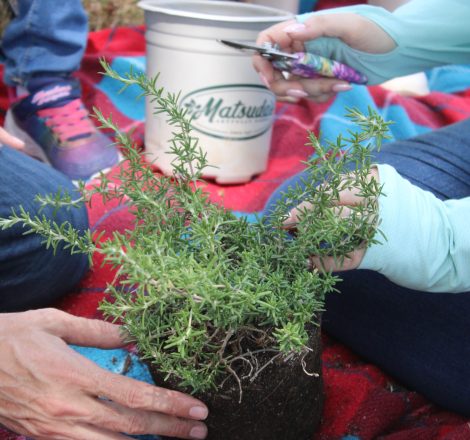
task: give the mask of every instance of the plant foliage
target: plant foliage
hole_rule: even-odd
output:
[[[98,111],[97,117],[103,127],[114,131],[118,144],[124,149],[126,158],[120,169],[120,186],[112,186],[103,174],[100,185],[90,188],[82,184],[80,189],[86,202],[98,193],[104,200],[115,199],[128,205],[135,218],[133,228],[124,233],[114,232],[111,238],[105,240],[90,233],[80,234],[69,224],[58,225],[46,218],[32,217],[22,209],[0,222],[3,229],[21,222],[28,232],[38,232],[44,236],[47,246],[57,247],[65,242],[72,252],[102,253],[106,264],[116,267],[117,273],[114,282],[107,289],[113,299],[102,303],[101,308],[108,317],[119,320],[137,344],[141,356],[155,364],[160,371],[196,392],[215,387],[229,374],[236,374],[232,367],[237,359],[250,364],[249,373],[254,380],[261,369],[250,361],[258,351],[282,358],[302,357],[307,352],[307,325],[317,321],[323,309],[325,294],[334,291],[337,276],[309,268],[309,255],[332,256],[340,260],[358,247],[371,243],[377,226],[377,198],[381,190],[377,182],[369,179],[371,149],[386,136],[387,123],[371,110],[367,116],[351,109],[348,117],[361,128],[358,132],[322,146],[312,132],[308,135],[313,155],[306,164],[305,185],[291,188],[277,205],[269,218],[252,223],[209,201],[201,176],[208,162],[191,131],[191,122],[178,102],[178,96],[157,87],[156,80],[132,73],[122,78],[103,61],[106,74],[127,86],[137,84],[152,103],[156,113],[165,113],[173,128],[172,153],[176,155],[173,177],[157,175],[146,165],[128,137]],[[351,208],[350,216],[340,217],[335,210],[340,190],[354,188],[363,198],[363,203]],[[283,227],[290,209],[302,200],[310,202],[310,208],[303,210],[294,235]],[[60,207],[79,203],[68,195],[38,197],[40,203]]]

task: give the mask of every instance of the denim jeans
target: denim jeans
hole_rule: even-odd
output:
[[[17,14],[6,28],[3,36],[2,49],[5,66],[4,80],[7,85],[19,84],[24,85],[32,76],[54,75],[66,75],[78,69],[86,46],[88,27],[88,19],[80,0],[67,0],[63,1],[51,0],[19,0]]]
[[[324,330],[364,357],[377,365],[407,386],[445,408],[470,416],[470,292],[457,294],[443,293],[424,293],[397,286],[378,273],[365,270],[356,270],[338,274],[342,280],[337,286],[341,293],[327,295],[323,324]],[[421,136],[384,145],[380,152],[376,153],[374,162],[390,164],[402,175],[418,186],[432,192],[441,199],[455,199],[470,196],[470,119]],[[301,182],[300,174],[283,183],[265,206],[265,214],[269,215],[273,205],[287,187]]]
[[[8,229],[0,231],[0,313],[16,311],[47,306],[72,289],[83,276],[88,268],[88,258],[81,254],[71,255],[69,251],[60,246],[54,256],[52,249],[46,249],[41,237],[35,234],[24,235],[25,230],[20,224]],[[55,194],[60,188],[74,194],[76,188],[65,176],[49,166],[7,147],[0,147],[0,218],[9,217],[12,207],[17,211],[20,205],[33,216],[44,216],[49,219],[53,219],[59,224],[67,220],[78,229],[83,230],[88,229],[88,219],[85,207],[66,209],[61,209],[54,215],[52,208],[46,208],[40,212],[38,204],[34,201],[35,194]]]

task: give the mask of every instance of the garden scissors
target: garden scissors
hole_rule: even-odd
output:
[[[367,77],[351,67],[336,61],[314,54],[306,52],[289,53],[281,51],[277,44],[266,43],[262,46],[254,44],[249,44],[233,40],[217,40],[228,46],[241,50],[251,51],[258,54],[272,62],[273,67],[277,70],[290,73],[301,77],[308,78],[328,77],[335,78],[358,84],[364,84],[368,81]]]

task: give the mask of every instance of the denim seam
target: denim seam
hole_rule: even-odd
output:
[[[35,47],[34,43],[37,43],[37,39],[33,31],[28,45],[25,49],[22,56],[19,64],[17,67],[17,73],[18,77],[12,77],[11,79],[18,84],[23,85],[27,82],[28,78],[25,72],[24,66],[29,64],[32,59],[32,53]],[[38,9],[40,6],[40,0],[32,0],[32,2],[28,16],[27,23],[25,29],[27,31],[34,30],[34,19],[38,14]]]

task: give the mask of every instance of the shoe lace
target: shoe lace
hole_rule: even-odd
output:
[[[80,99],[76,99],[61,107],[42,109],[37,112],[40,117],[45,119],[45,123],[53,132],[62,144],[68,141],[91,136],[96,132],[96,128],[90,119],[88,113]]]

